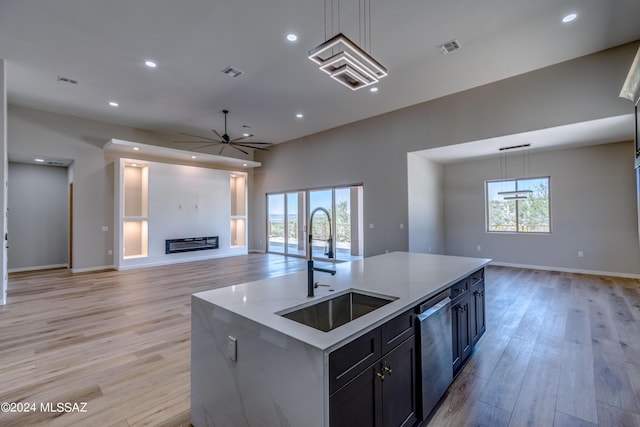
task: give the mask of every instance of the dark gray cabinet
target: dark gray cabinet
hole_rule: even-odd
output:
[[[400,315],[381,326],[329,354],[329,401],[330,427],[353,426],[378,426],[382,427],[413,426],[417,421],[416,411],[417,407],[416,380],[415,315],[412,310]]]
[[[484,296],[485,289],[483,280],[471,288],[471,296],[470,294],[472,308],[471,313],[473,317],[471,323],[472,329],[471,333],[472,339],[472,345],[475,345],[486,329],[485,305]]]
[[[484,269],[480,269],[464,279],[451,286],[452,310],[453,368],[455,375],[459,372],[471,353],[474,345],[486,330],[485,313],[484,284]]]

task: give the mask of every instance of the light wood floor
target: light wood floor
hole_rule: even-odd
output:
[[[450,388],[428,426],[571,426],[640,427],[640,281],[636,280],[509,268],[489,267],[486,272],[486,299],[487,331],[478,343],[474,354]]]
[[[136,270],[72,274],[65,270],[10,275],[8,305],[0,308],[0,402],[35,403],[36,413],[0,413],[0,426],[60,425],[65,426],[189,426],[190,312],[190,293],[303,270],[305,260],[274,255],[253,254],[246,256]],[[640,281],[634,280],[496,267],[489,267],[486,272],[487,330],[472,357],[439,406],[428,426],[640,426]],[[40,404],[87,402],[84,413],[42,413]]]

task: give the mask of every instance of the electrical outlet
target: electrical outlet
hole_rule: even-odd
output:
[[[369,223],[369,228],[372,229],[374,228],[374,224],[373,223]]]
[[[584,253],[581,249],[579,252],[578,250],[578,257],[580,258],[584,257]]]
[[[478,252],[482,250],[481,245],[477,245],[476,249]]]
[[[232,336],[228,336],[227,349],[227,357],[232,361],[237,361],[237,340],[236,338]]]

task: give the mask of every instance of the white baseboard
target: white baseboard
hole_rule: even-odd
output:
[[[96,271],[111,270],[115,269],[115,265],[107,265],[103,266],[88,267],[82,268],[73,268],[71,269],[72,273],[78,273],[91,272]]]
[[[45,265],[41,266],[35,266],[19,268],[11,268],[7,270],[8,273],[12,273],[43,270],[63,268],[68,268],[68,264],[64,264]]]
[[[126,265],[116,266],[112,266],[117,270],[127,270],[151,267],[155,267],[169,265],[193,262],[204,261],[212,259],[223,258],[245,255],[248,253],[244,252],[238,252],[236,253],[225,253],[220,255],[201,257],[179,259],[163,260],[154,262],[137,264]]]
[[[508,263],[492,261],[490,265],[509,267],[540,270],[549,271],[554,271],[572,273],[591,275],[616,277],[636,279],[640,279],[640,274],[623,273],[606,271],[602,271],[578,269],[558,267],[545,266],[522,264]]]

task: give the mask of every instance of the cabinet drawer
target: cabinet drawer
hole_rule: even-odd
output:
[[[403,342],[407,338],[415,333],[415,320],[416,316],[413,308],[387,322],[381,326],[382,354],[385,354]]]
[[[380,328],[377,328],[334,351],[329,354],[329,395],[340,388],[381,357],[381,345]]]
[[[469,276],[470,280],[469,286],[473,286],[477,284],[479,282],[484,280],[484,269],[480,269]]]
[[[464,279],[463,279],[451,286],[451,298],[454,302],[460,297],[466,294],[469,289],[469,283],[470,279],[468,277]]]

